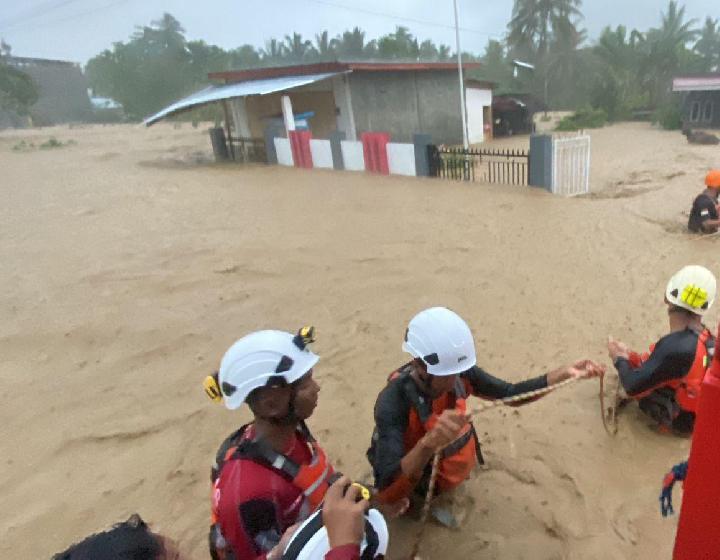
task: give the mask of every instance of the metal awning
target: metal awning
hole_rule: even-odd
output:
[[[157,113],[147,118],[143,121],[148,127],[165,117],[193,108],[214,102],[253,95],[264,95],[292,89],[327,79],[345,72],[334,72],[321,74],[280,77],[242,82],[208,87],[174,103]]]

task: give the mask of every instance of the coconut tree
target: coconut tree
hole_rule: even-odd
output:
[[[360,58],[363,56],[365,44],[365,32],[358,27],[354,27],[352,31],[346,31],[331,41],[331,46],[340,57],[345,58]]]
[[[707,72],[717,71],[720,66],[720,28],[717,20],[707,16],[704,26],[700,32],[699,38],[692,49],[701,57],[703,70]]]
[[[320,34],[315,34],[315,50],[318,56],[322,59],[330,59],[335,55],[335,51],[327,29]]]
[[[508,26],[508,45],[520,56],[534,60],[542,59],[546,55],[555,34],[560,26],[574,26],[574,21],[583,18],[580,9],[582,0],[515,0],[511,20]]]
[[[292,36],[286,34],[284,43],[286,56],[293,61],[302,61],[309,57],[311,57],[315,51],[311,41],[303,39],[302,35],[296,32],[292,34]]]

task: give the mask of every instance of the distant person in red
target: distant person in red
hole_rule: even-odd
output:
[[[212,472],[212,524],[209,539],[210,552],[214,559],[239,560],[279,560],[297,526],[318,509],[333,478],[334,471],[324,452],[312,436],[305,422],[312,414],[318,402],[319,386],[313,378],[313,369],[319,358],[306,347],[313,339],[313,328],[304,328],[296,335],[274,330],[254,332],[237,341],[224,355],[217,375],[206,379],[206,392],[216,400],[221,399],[229,409],[236,409],[247,403],[254,416],[253,422],[243,426],[227,438],[219,449]]]
[[[715,169],[708,172],[705,182],[706,188],[702,193],[695,198],[691,211],[688,223],[688,230],[695,233],[716,233],[720,225],[720,219],[718,211],[718,197],[720,194],[720,170]]]

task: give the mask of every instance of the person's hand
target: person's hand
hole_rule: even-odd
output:
[[[360,544],[363,538],[364,530],[364,515],[369,505],[367,500],[359,500],[360,490],[355,486],[348,486],[352,483],[346,475],[336,481],[328,490],[325,495],[322,511],[323,522],[327,531],[330,548],[351,544]]]
[[[629,359],[629,350],[627,346],[623,343],[619,341],[614,340],[612,336],[609,336],[607,345],[608,351],[609,356],[614,363],[618,358],[622,358]]]
[[[605,366],[588,359],[579,360],[568,366],[562,367],[547,374],[547,381],[549,386],[565,381],[572,378],[579,379],[584,379],[602,376],[606,370]]]
[[[423,443],[428,447],[437,451],[441,450],[458,438],[467,421],[467,415],[461,413],[455,409],[449,409],[444,411],[439,417],[434,427],[423,436]]]
[[[298,523],[289,527],[283,534],[279,542],[271,551],[267,553],[266,560],[281,560],[285,550],[294,534],[298,529],[302,523]]]

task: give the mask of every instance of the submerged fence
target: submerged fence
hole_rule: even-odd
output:
[[[524,150],[506,149],[471,149],[439,147],[431,144],[428,148],[428,158],[430,170],[430,176],[458,180],[526,186],[528,182],[529,152]]]

